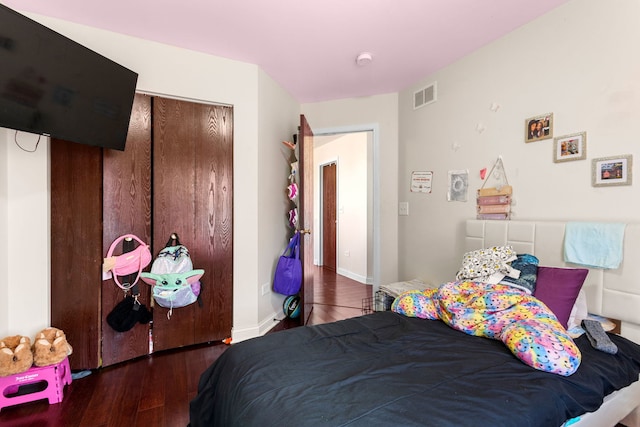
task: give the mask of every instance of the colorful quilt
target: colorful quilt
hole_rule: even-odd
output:
[[[581,360],[581,354],[578,348],[552,312],[539,300],[516,288],[506,285],[466,281],[457,281],[444,284],[438,288],[421,291],[409,291],[399,296],[392,305],[391,310],[406,316],[433,320],[440,319],[453,328],[468,334],[502,341],[513,354],[524,363],[538,370],[566,376],[573,374],[579,367]]]

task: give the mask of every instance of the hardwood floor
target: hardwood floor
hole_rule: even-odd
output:
[[[314,274],[315,281],[314,286],[314,306],[308,324],[312,325],[330,322],[353,317],[363,314],[362,309],[363,299],[372,297],[371,290],[373,286],[367,286],[337,274],[333,271],[319,267],[317,267]]]
[[[64,389],[64,400],[60,403],[50,405],[44,400],[8,407],[0,410],[0,424],[4,427],[32,426],[45,427],[99,427],[114,426],[167,427],[186,426],[189,421],[189,402],[196,394],[198,381],[201,374],[228,347],[221,342],[171,351],[160,352],[131,361],[94,371],[91,375],[75,380]],[[321,268],[315,268],[315,302],[309,324],[319,324],[362,315],[362,299],[371,297],[371,286],[364,285]],[[291,319],[274,328],[272,332],[297,326]]]

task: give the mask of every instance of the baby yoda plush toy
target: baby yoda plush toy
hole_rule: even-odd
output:
[[[73,350],[71,346],[67,341],[66,337],[63,331],[54,327],[50,327],[43,330],[37,334],[32,348],[33,354],[33,363],[37,366],[47,366],[57,364],[64,360],[67,356],[71,355]]]
[[[33,357],[31,349],[31,343],[29,337],[17,335],[4,338],[0,341],[0,377],[13,375],[19,373],[27,371],[31,368],[33,361]]]
[[[156,302],[161,306],[170,309],[167,315],[169,319],[174,308],[184,307],[196,301],[200,291],[200,279],[205,272],[201,268],[180,273],[169,273],[159,274],[142,272],[141,278],[144,282],[152,286],[152,295]]]

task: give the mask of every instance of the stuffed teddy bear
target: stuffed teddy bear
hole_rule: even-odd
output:
[[[32,348],[33,354],[33,363],[37,366],[47,366],[59,363],[72,353],[72,347],[67,341],[66,337],[63,331],[54,327],[50,327],[43,330],[36,335]]]
[[[24,372],[31,368],[33,361],[33,355],[31,349],[31,343],[29,337],[17,335],[4,338],[0,341],[0,377],[13,375],[19,373]]]

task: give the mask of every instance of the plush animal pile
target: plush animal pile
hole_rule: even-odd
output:
[[[36,335],[32,346],[30,337],[18,335],[6,337],[0,340],[0,377],[12,375],[27,371],[33,366],[45,366],[54,365],[62,361],[71,354],[73,350],[62,330],[51,327],[42,330]]]

